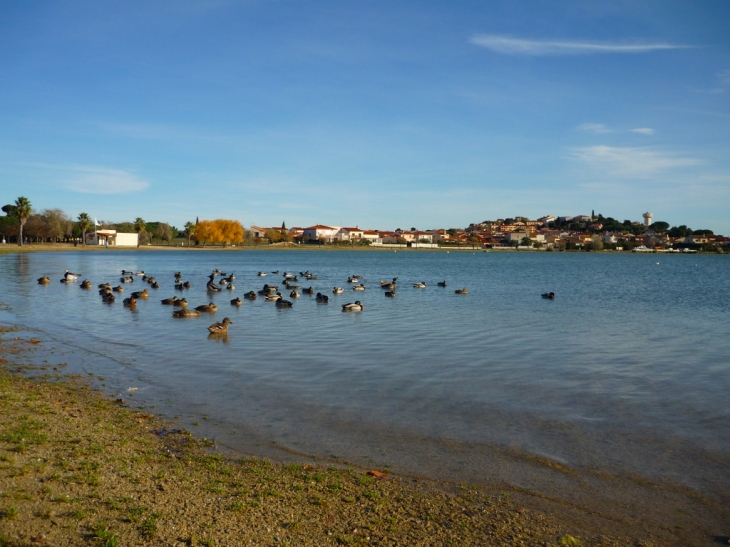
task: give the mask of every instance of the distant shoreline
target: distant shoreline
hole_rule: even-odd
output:
[[[0,255],[18,253],[51,252],[77,251],[90,252],[172,251],[199,252],[219,251],[232,252],[261,251],[340,252],[430,252],[434,253],[463,252],[532,253],[590,253],[622,255],[629,254],[702,254],[712,255],[728,253],[720,253],[696,251],[691,253],[684,253],[661,250],[645,251],[641,252],[608,250],[593,251],[577,250],[568,250],[550,251],[546,249],[532,249],[492,248],[488,249],[461,247],[441,247],[437,248],[407,247],[366,247],[360,246],[356,247],[325,245],[292,245],[230,246],[226,247],[214,246],[200,246],[182,247],[166,245],[148,245],[137,247],[121,247],[85,246],[61,243],[54,244],[26,244],[21,247],[14,244],[0,245]]]

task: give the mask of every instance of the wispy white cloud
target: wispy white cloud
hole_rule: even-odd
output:
[[[120,194],[141,191],[149,187],[149,183],[132,173],[122,170],[96,166],[78,165],[58,165],[42,163],[21,163],[26,166],[65,172],[69,174],[59,177],[58,184],[66,189],[80,193],[99,194]]]
[[[595,123],[586,123],[578,126],[575,130],[582,131],[586,131],[595,133],[600,134],[611,133],[614,131],[603,124]]]
[[[141,191],[148,187],[149,183],[139,178],[134,174],[121,170],[87,166],[76,167],[77,176],[72,177],[63,185],[70,190],[82,193],[101,194],[120,194]]]
[[[626,130],[621,130],[613,129],[603,124],[597,123],[585,123],[576,127],[575,130],[589,132],[597,134],[619,133],[626,132]],[[651,128],[645,127],[630,129],[630,132],[648,135],[653,135],[655,131]]]
[[[576,55],[618,53],[645,53],[662,50],[685,49],[694,46],[679,45],[664,43],[618,43],[564,40],[536,40],[513,38],[497,35],[480,34],[470,37],[470,43],[499,53],[516,55],[541,56]]]
[[[605,174],[622,177],[633,178],[647,178],[670,169],[700,165],[702,162],[698,159],[684,156],[679,154],[647,147],[614,147],[603,145],[574,148],[570,150],[572,158]]]

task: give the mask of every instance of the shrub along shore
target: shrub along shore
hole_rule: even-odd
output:
[[[33,351],[41,342],[12,327],[0,329],[0,547],[35,545],[100,545],[108,547],[127,545],[221,546],[228,545],[595,545],[652,545],[628,538],[610,538],[570,524],[553,515],[525,507],[515,492],[486,492],[480,488],[391,475],[386,471],[311,464],[278,464],[264,459],[223,456],[211,443],[139,409],[130,408],[124,400],[113,400],[90,387],[84,379],[62,373],[63,365],[32,365]]]

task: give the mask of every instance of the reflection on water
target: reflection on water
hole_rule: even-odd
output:
[[[506,479],[511,469],[499,463],[506,454],[530,454],[578,467],[633,472],[676,481],[704,490],[727,489],[730,454],[730,407],[727,403],[730,345],[727,334],[730,286],[729,261],[723,256],[663,256],[659,264],[654,256],[541,253],[233,252],[97,252],[8,255],[0,257],[1,300],[12,306],[2,317],[42,331],[63,344],[92,351],[100,360],[83,361],[121,389],[134,383],[153,399],[163,401],[171,416],[209,416],[206,433],[251,453],[273,443],[293,450],[368,464],[388,465],[425,474],[458,475],[475,481]],[[95,283],[117,283],[123,269],[154,274],[161,287],[131,309],[116,302],[104,305],[97,293],[57,282],[67,267]],[[234,307],[229,300],[268,283],[283,286],[281,275],[256,276],[259,271],[312,271],[319,279],[295,283],[329,296],[329,304],[318,304],[313,295],[302,294],[289,310],[261,298]],[[174,270],[193,286],[184,293],[190,308],[213,301],[219,307],[217,314],[177,320],[160,300],[181,293],[174,289]],[[235,291],[206,292],[207,277],[214,268],[236,275]],[[208,335],[206,327],[228,315],[233,322],[226,335]],[[386,298],[379,281],[399,277],[398,298]],[[358,300],[366,304],[362,313],[341,313],[341,304]],[[125,295],[149,287],[140,277],[124,287]],[[347,277],[360,274],[366,291],[353,291]],[[46,273],[54,282],[38,286],[36,279]],[[555,291],[556,300],[541,299],[542,292]],[[346,288],[343,294],[332,294],[335,285]],[[425,290],[411,286],[425,280]],[[454,294],[467,286],[469,295]]]

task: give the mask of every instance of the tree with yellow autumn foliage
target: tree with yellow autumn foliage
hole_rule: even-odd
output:
[[[225,247],[229,244],[242,242],[244,239],[244,229],[240,222],[235,220],[219,219],[214,220],[205,220],[199,221],[196,227],[194,237],[197,242],[203,242],[203,246],[208,243],[221,244]]]

